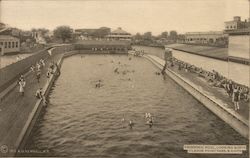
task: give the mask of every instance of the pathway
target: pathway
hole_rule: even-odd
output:
[[[42,72],[40,82],[38,84],[35,75],[35,73],[31,73],[25,77],[26,83],[25,91],[25,95],[21,96],[18,91],[19,90],[19,86],[17,86],[4,98],[2,102],[0,102],[0,157],[3,156],[8,156],[8,154],[4,154],[1,150],[1,145],[6,145],[8,148],[9,152],[11,152],[11,150],[16,150],[15,148],[16,141],[23,128],[25,124],[28,119],[29,115],[34,107],[37,101],[37,98],[35,97],[35,93],[38,88],[42,87],[46,84],[47,80],[46,73],[48,69],[49,63],[52,61],[58,61],[58,60],[61,56],[61,54],[57,55],[55,55],[48,58],[45,62],[46,62],[46,67],[42,68]],[[9,153],[11,155],[13,155],[13,153]]]

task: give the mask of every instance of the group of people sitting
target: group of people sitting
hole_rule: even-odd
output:
[[[131,52],[131,54],[133,54],[135,56],[143,56],[145,54],[144,51],[145,50],[137,50],[133,49]]]
[[[190,64],[179,60],[173,57],[172,56],[172,60],[173,66],[176,65],[178,66],[178,70],[183,70],[186,72],[190,72],[198,74],[201,77],[205,78],[210,85],[216,87],[223,88],[228,95],[228,96],[232,98],[232,102],[233,102],[235,106],[235,110],[239,110],[239,101],[242,100],[246,102],[249,102],[249,87],[237,83],[221,75],[221,74],[214,70],[212,70],[212,72],[204,70],[203,69]]]

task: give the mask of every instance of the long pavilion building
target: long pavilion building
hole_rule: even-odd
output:
[[[108,40],[122,40],[131,41],[132,35],[129,33],[121,29],[123,28],[120,27],[118,28],[110,33],[110,34],[106,36]]]

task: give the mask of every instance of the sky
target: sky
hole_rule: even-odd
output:
[[[0,21],[14,27],[26,30],[33,28],[47,28],[52,30],[61,25],[67,25],[75,29],[82,28],[97,28],[105,26],[114,29],[121,27],[128,32],[134,34],[138,32],[143,33],[149,31],[156,35],[157,35],[164,31],[176,30],[179,33],[199,31],[222,31],[224,28],[224,22],[232,20],[234,16],[241,16],[243,20],[249,18],[249,0],[81,0],[45,0],[41,1],[37,0],[2,0],[0,3]]]

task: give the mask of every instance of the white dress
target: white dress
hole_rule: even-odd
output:
[[[24,92],[24,88],[26,83],[24,82],[26,81],[20,81],[19,84],[20,85],[19,92]]]

